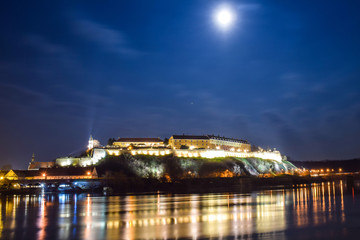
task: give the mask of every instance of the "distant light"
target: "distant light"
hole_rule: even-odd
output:
[[[220,6],[214,11],[213,18],[214,23],[222,30],[226,31],[230,29],[232,27],[236,20],[236,14],[232,7],[230,5],[226,5],[224,4]]]
[[[89,171],[88,170],[87,175],[90,175],[92,173]]]
[[[41,175],[44,177],[47,175],[44,173]]]

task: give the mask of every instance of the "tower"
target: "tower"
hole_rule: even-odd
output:
[[[88,142],[88,150],[90,150],[94,148],[94,140],[92,136],[91,134]]]
[[[35,155],[33,152],[31,160],[29,163],[28,170],[35,170],[36,169],[36,165],[37,165],[35,161]]]

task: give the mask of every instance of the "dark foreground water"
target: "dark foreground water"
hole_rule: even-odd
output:
[[[305,239],[360,239],[360,196],[356,189],[346,189],[344,182],[331,182],[309,185],[287,190],[266,190],[249,194],[226,193],[216,194],[163,194],[112,196],[97,196],[85,194],[27,195],[14,195],[0,196],[0,239],[7,239],[156,239]]]

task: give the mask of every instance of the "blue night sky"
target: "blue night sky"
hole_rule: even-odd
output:
[[[360,43],[360,1],[291,1],[287,0],[249,1],[225,1],[237,14],[233,27],[227,31],[220,30],[213,22],[213,11],[224,1],[196,0],[130,1],[1,1],[0,6],[0,116],[1,124],[0,165],[11,164],[16,168],[26,168],[34,151],[38,161],[49,161],[85,148],[90,134],[105,145],[109,137],[169,137],[173,134],[213,134],[245,139],[256,145],[274,148],[297,160],[343,159],[360,157]]]

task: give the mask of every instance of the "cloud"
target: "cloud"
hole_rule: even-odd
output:
[[[89,112],[89,108],[84,104],[72,102],[60,101],[54,101],[56,102],[52,102],[51,107],[55,109],[63,115],[71,116],[75,116],[83,118],[87,116]]]
[[[262,115],[263,115],[264,119],[272,125],[280,127],[286,125],[285,121],[283,119],[279,114],[272,110],[266,110],[268,111],[264,111]]]
[[[284,150],[284,154],[289,153],[293,153],[300,152],[302,148],[304,148],[307,143],[304,140],[303,134],[301,133],[300,129],[296,128],[289,124],[283,116],[275,110],[267,110],[262,113],[263,119],[270,125],[269,127],[273,129],[273,132],[278,139],[280,143],[279,148],[280,146]]]
[[[256,10],[260,8],[262,6],[259,4],[247,3],[243,3],[238,5],[237,6],[238,9],[247,11],[247,10],[251,11],[249,10]]]
[[[142,53],[141,52],[130,47],[128,42],[124,34],[117,30],[111,28],[105,25],[94,22],[94,21],[82,19],[83,20],[76,20],[74,26],[76,33],[80,35],[86,39],[100,46],[104,50],[111,53],[115,53],[123,55],[132,56],[136,56]]]
[[[43,53],[48,54],[65,54],[63,53],[69,54],[69,53],[65,46],[58,44],[57,44],[50,42],[43,37],[39,35],[29,35],[24,38],[25,44],[26,44],[35,48]]]
[[[288,92],[284,93],[281,97],[282,99],[289,100],[296,99],[300,96],[296,93],[292,92]]]
[[[50,82],[60,82],[75,76],[78,78],[80,74],[83,76],[85,72],[77,54],[72,48],[72,46],[59,43],[55,41],[50,40],[46,35],[44,36],[36,34],[27,34],[29,35],[24,35],[21,42],[25,47],[30,49],[32,53],[25,60],[20,58],[13,63],[13,67],[8,70],[16,74],[20,72],[24,75],[22,79],[27,80],[34,79],[32,80],[43,81],[47,84]]]
[[[9,84],[0,84],[0,106],[7,109],[11,109],[14,107],[22,112],[30,109],[32,110],[36,109],[36,113],[48,115],[66,116],[85,117],[93,111],[107,107],[112,106],[114,102],[107,96],[99,94],[78,90],[74,90],[61,86],[42,92],[29,88],[16,86]],[[66,92],[67,95],[56,96],[53,92],[57,91]]]
[[[200,111],[210,116],[217,117],[221,113],[222,116],[227,115],[226,110],[223,106],[223,99],[217,95],[205,89],[185,89],[181,87],[176,90],[175,96],[183,101],[188,105],[193,105],[197,107]]]
[[[295,81],[295,82],[300,80],[301,79],[301,75],[299,73],[293,72],[289,72],[287,73],[283,73],[280,77],[280,79],[286,81],[286,82],[291,81],[289,82]]]
[[[47,102],[49,99],[47,95],[40,92],[35,91],[28,88],[13,85],[9,84],[0,84],[0,99],[5,102],[5,103],[10,102],[17,104],[24,104],[28,106],[32,104],[37,104],[45,102]]]
[[[315,84],[317,85],[312,85],[314,86],[310,87],[309,91],[316,94],[317,93],[324,93],[326,91],[326,87],[325,84]]]

